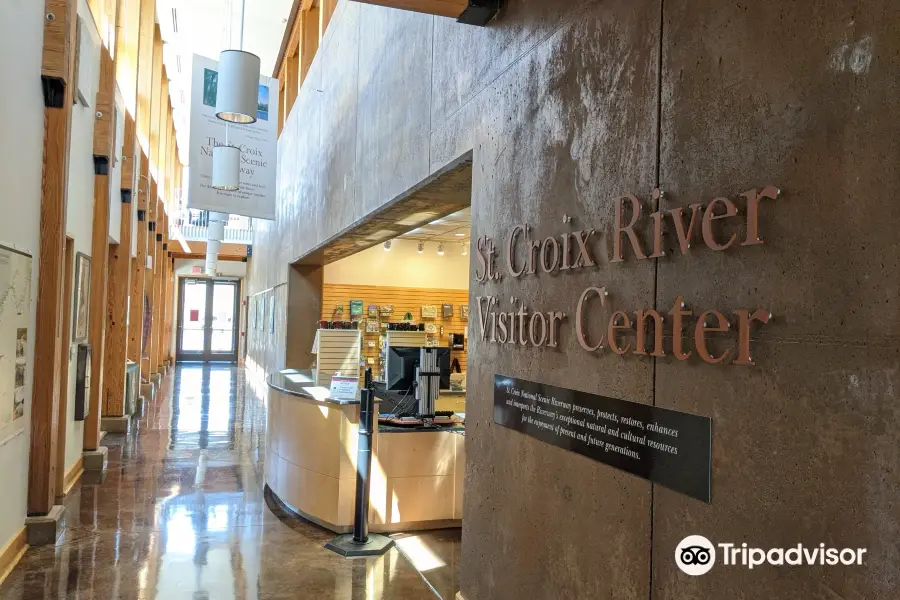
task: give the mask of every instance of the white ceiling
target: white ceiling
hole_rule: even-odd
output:
[[[238,48],[240,42],[241,0],[157,0],[157,18],[164,44],[163,57],[167,72],[180,159],[183,164],[188,165],[189,116],[192,55],[197,54],[216,60],[223,49]],[[243,49],[261,57],[261,73],[268,76],[273,70],[294,0],[245,0]]]
[[[470,208],[466,208],[454,214],[421,226],[401,236],[402,239],[407,239],[421,241],[446,242],[464,242],[469,238],[471,221]]]

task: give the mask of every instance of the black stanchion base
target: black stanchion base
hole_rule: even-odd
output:
[[[353,541],[353,534],[347,534],[338,536],[326,544],[325,548],[337,553],[347,558],[374,556],[380,556],[394,546],[394,540],[386,536],[375,534],[370,534],[366,543],[358,543]]]

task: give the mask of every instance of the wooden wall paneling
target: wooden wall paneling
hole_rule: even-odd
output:
[[[176,140],[174,122],[174,109],[169,113],[168,122],[167,159],[167,191],[166,200],[167,214],[173,214],[177,210],[177,206],[175,202],[175,188],[174,184],[175,180],[174,173],[175,169],[176,145]],[[164,235],[169,236],[167,227],[164,232]]]
[[[288,57],[285,68],[285,103],[282,109],[285,115],[286,121],[297,98],[300,82],[299,83],[300,69],[300,59],[297,51],[295,50],[292,56]]]
[[[369,320],[368,309],[369,304],[393,306],[393,312],[390,317],[376,317],[377,322],[403,322],[405,313],[410,312],[414,323],[433,323],[439,327],[443,325],[445,334],[439,338],[439,346],[449,346],[449,333],[466,333],[468,322],[460,317],[460,305],[468,305],[468,290],[410,288],[379,286],[363,286],[325,283],[323,287],[322,300],[321,320],[330,321],[350,321],[350,300],[362,300],[364,305],[363,323]],[[362,349],[364,362],[370,358],[374,359],[373,373],[376,377],[382,375],[379,362],[380,350],[379,345],[381,330],[379,325],[379,333],[366,333],[363,324],[363,338]],[[422,319],[421,310],[422,305],[435,305],[438,310],[437,319]],[[455,358],[459,360],[462,371],[466,371],[466,350],[451,350],[451,360]],[[445,303],[453,304],[453,316],[449,318],[442,317],[441,306]],[[335,315],[335,306],[344,306],[343,315]],[[374,348],[368,348],[368,341],[376,342]]]
[[[301,14],[300,29],[300,44],[299,48],[300,60],[300,85],[305,80],[318,48],[319,42],[319,7],[314,7]]]
[[[70,350],[71,328],[71,320],[73,308],[73,278],[75,251],[74,239],[66,237],[64,253],[64,281],[63,302],[61,306],[62,332],[59,350],[60,356],[60,390],[65,390],[60,396],[58,411],[59,421],[62,426],[58,427],[56,450],[56,462],[60,467],[56,470],[55,479],[56,501],[61,501],[65,487],[66,466],[65,457],[66,453],[67,429],[65,425],[68,418],[68,369]]]
[[[283,68],[278,74],[279,86],[278,94],[279,96],[279,107],[284,107],[286,104],[285,72]],[[280,135],[283,129],[287,113],[283,108],[281,108],[278,117],[278,135]]]
[[[83,446],[85,450],[92,451],[98,449],[100,440],[100,422],[103,404],[107,314],[109,233],[110,173],[115,156],[116,136],[115,115],[116,65],[115,60],[104,48],[101,52],[100,80],[96,104],[99,117],[95,119],[94,138],[94,153],[95,167],[92,239],[91,290],[89,301],[89,342],[91,346],[91,373],[89,401],[89,411],[84,423],[84,433]],[[116,15],[107,15],[112,19]]]
[[[319,7],[319,40],[323,39],[329,24],[337,5],[338,0],[320,0]]]
[[[162,41],[158,24],[154,32],[152,72],[152,84],[149,127],[149,140],[148,157],[150,161],[150,176],[158,182],[158,153],[162,98],[162,74],[163,70],[162,55]]]
[[[156,0],[140,0],[140,19],[139,30],[137,88],[137,107],[135,116],[137,127],[137,137],[142,149],[145,154],[149,152],[150,120],[152,103],[153,81],[155,14]]]
[[[133,118],[136,114],[136,108],[138,68],[138,56],[140,33],[140,18],[141,0],[120,0],[117,23],[116,44],[116,80],[125,102],[127,112]]]
[[[158,195],[161,199],[165,197],[166,173],[165,167],[166,163],[166,153],[168,125],[168,115],[170,110],[169,87],[165,66],[162,67],[160,87],[159,122],[157,136],[157,142],[155,154],[156,168],[158,188]]]
[[[45,109],[42,177],[41,218],[38,271],[37,315],[35,337],[28,489],[28,514],[33,515],[46,515],[54,505],[56,488],[57,457],[57,434],[60,421],[58,413],[59,399],[61,328],[60,304],[64,290],[64,254],[73,90],[75,86],[73,82],[77,15],[76,0],[46,0],[44,10],[56,16],[51,22],[45,19],[42,64],[42,79],[45,90]]]
[[[164,102],[163,109],[164,111],[161,123],[160,142],[160,173],[161,193],[164,209],[167,207],[170,199],[170,189],[171,173],[169,167],[169,159],[172,139],[170,134],[173,125],[171,100],[169,96],[169,84],[167,79],[164,79],[163,84]]]

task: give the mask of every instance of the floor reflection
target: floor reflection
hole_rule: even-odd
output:
[[[435,598],[431,585],[445,598],[455,597],[457,546],[423,537],[429,547],[434,547],[444,565],[424,573],[439,583],[428,585],[397,548],[380,558],[348,561],[322,548],[333,534],[283,512],[263,491],[262,467],[265,456],[265,402],[245,380],[244,371],[229,365],[180,365],[163,382],[158,398],[147,404],[127,436],[108,435],[103,442],[109,447],[109,468],[102,481],[81,480],[65,499],[67,525],[54,546],[31,549],[0,587],[2,600],[74,599],[81,600],[242,600],[302,598],[362,600]]]

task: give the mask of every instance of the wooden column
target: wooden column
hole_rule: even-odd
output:
[[[158,282],[157,314],[159,323],[157,329],[157,343],[155,348],[157,365],[161,372],[164,368],[164,348],[165,338],[164,334],[165,304],[164,300],[165,294],[166,281],[165,236],[165,232],[167,225],[167,216],[163,209],[161,213],[160,226],[157,237],[159,246],[158,248],[159,260],[158,274],[159,284]]]
[[[160,183],[158,171],[160,121],[162,113],[161,107],[165,98],[162,94],[163,69],[162,56],[162,40],[158,24],[155,28],[153,54],[151,104],[149,110],[149,145],[147,152],[150,163],[150,173],[155,182]],[[150,199],[152,213],[155,209],[155,196]]]
[[[150,329],[145,321],[144,316],[147,311],[152,315],[153,309],[154,272],[157,261],[155,237],[156,231],[156,209],[158,200],[157,193],[157,183],[151,178],[148,202],[147,244],[146,256],[149,267],[145,269],[144,294],[143,302],[146,306],[142,311],[141,319],[143,324],[144,330],[143,334],[144,338],[141,366],[142,377],[146,376],[148,382],[150,375],[156,371],[152,368],[156,365],[150,360],[153,355],[153,339]]]
[[[137,108],[135,117],[139,143],[144,153],[149,153],[149,143],[150,121],[153,89],[154,85],[153,74],[155,43],[154,35],[155,31],[155,0],[140,0],[140,14],[137,85]]]
[[[91,289],[89,303],[89,342],[91,346],[91,372],[89,402],[89,411],[84,423],[84,449],[92,451],[99,446],[104,367],[108,270],[110,179],[109,175],[114,158],[115,134],[115,61],[106,50],[102,48],[100,62],[100,85],[97,95],[96,110],[99,117],[95,119],[93,152],[95,168],[93,218],[92,229]]]
[[[150,195],[149,170],[149,160],[142,151],[139,156],[140,166],[136,197],[138,204],[136,239],[137,254],[131,261],[131,279],[127,355],[129,360],[142,365],[144,297],[145,276],[148,248],[148,221],[147,217],[148,207],[148,199]],[[149,375],[141,366],[141,377],[145,380]]]
[[[159,349],[160,344],[161,318],[163,271],[164,260],[162,256],[162,235],[161,231],[165,222],[162,199],[157,199],[157,206],[156,230],[153,237],[154,251],[153,274],[153,283],[152,288],[153,292],[151,332],[152,347],[150,351],[151,373],[155,374],[160,372]]]
[[[131,254],[134,205],[137,201],[138,189],[135,183],[140,164],[137,148],[137,124],[134,117],[137,109],[137,91],[139,67],[141,0],[121,0],[118,13],[118,23],[116,39],[116,79],[126,105],[126,109],[121,169],[122,175],[119,193],[122,203],[119,243],[109,245],[109,280],[105,328],[106,336],[102,416],[123,416],[125,412],[125,382],[128,340],[128,302],[131,289]]]
[[[126,326],[128,318],[128,300],[131,287],[131,260],[133,215],[132,204],[136,197],[132,179],[125,179],[124,170],[120,193],[122,202],[121,221],[118,244],[109,245],[109,287],[107,300],[106,339],[106,350],[104,366],[104,387],[102,416],[123,416],[125,412],[125,383],[127,352],[129,331]],[[124,146],[124,164],[129,164],[134,168],[136,143],[135,130],[135,123],[131,115],[126,115]]]
[[[56,493],[56,470],[63,467],[56,463],[57,431],[61,420],[58,415],[59,395],[62,301],[64,282],[64,258],[72,103],[75,85],[73,80],[76,39],[77,7],[75,0],[45,0],[45,12],[54,14],[54,20],[44,20],[44,40],[41,75],[44,86],[45,112],[40,233],[37,298],[29,468],[28,515],[46,515],[54,504]]]

